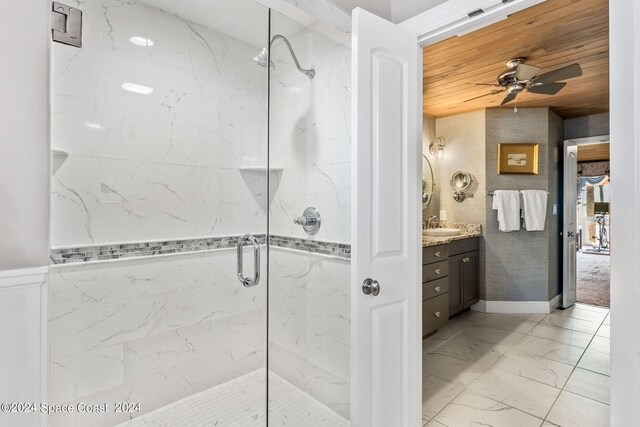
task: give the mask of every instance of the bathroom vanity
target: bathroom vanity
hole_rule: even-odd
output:
[[[422,331],[423,337],[431,334],[448,322],[449,318],[469,308],[479,300],[479,233],[456,236],[448,239],[425,239],[423,243],[422,290]]]

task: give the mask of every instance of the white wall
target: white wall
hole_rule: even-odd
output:
[[[391,0],[328,0],[349,13],[356,7],[360,7],[381,17],[390,20],[391,18]]]
[[[640,126],[638,119],[640,111],[640,38],[638,33],[640,26],[640,5],[637,1],[633,3],[610,1],[610,74],[611,173],[611,181],[616,184],[611,189],[611,205],[615,210],[610,229],[613,245],[611,255],[611,411],[613,427],[637,425],[640,418],[640,331],[638,324],[638,307],[640,303],[640,265],[637,261],[637,243],[640,238],[640,224],[637,217],[640,206],[640,179],[637,172],[640,162]]]
[[[412,17],[447,1],[448,0],[404,0],[398,1],[391,0],[391,18],[392,22],[397,23],[404,21]]]
[[[50,2],[42,0],[3,3],[3,14],[11,17],[0,28],[0,47],[4,59],[0,76],[0,82],[3,99],[0,105],[0,150],[0,219],[0,270],[42,266],[48,263],[49,208],[48,91],[49,38],[48,34]]]
[[[0,47],[4,59],[0,73],[0,90],[3,95],[0,111],[0,236],[0,334],[3,338],[3,345],[0,351],[0,401],[27,402],[38,402],[43,399],[46,356],[42,353],[46,339],[41,316],[41,303],[46,300],[46,270],[49,240],[49,150],[48,139],[49,117],[48,109],[49,89],[49,29],[50,1],[28,0],[3,4],[3,13],[10,17],[0,28]],[[37,425],[38,414],[1,414],[0,425],[27,426]]]

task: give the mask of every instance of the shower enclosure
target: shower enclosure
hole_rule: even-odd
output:
[[[82,48],[56,43],[52,44],[52,141],[54,156],[51,204],[51,269],[49,289],[49,404],[106,405],[104,411],[49,414],[48,423],[53,426],[168,425],[239,425],[348,426],[350,403],[350,69],[351,51],[344,35],[312,18],[295,20],[252,0],[67,0],[68,5],[83,11]],[[315,208],[318,217],[304,216],[306,208]]]

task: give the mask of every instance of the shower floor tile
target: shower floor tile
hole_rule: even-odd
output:
[[[123,427],[159,426],[216,426],[235,427],[266,426],[265,405],[265,370],[259,370],[188,397],[119,425]],[[350,426],[348,421],[319,402],[271,372],[270,377],[269,426],[324,427],[335,427]]]

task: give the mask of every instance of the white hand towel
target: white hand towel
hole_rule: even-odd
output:
[[[516,231],[520,229],[520,196],[519,191],[505,190],[498,190],[494,192],[493,203],[493,209],[498,211],[497,214],[499,225],[499,230],[505,232]]]
[[[524,190],[521,191],[523,198],[523,211],[522,216],[524,219],[524,223],[526,231],[543,231],[545,227],[547,204],[548,195],[546,191],[540,190]]]

